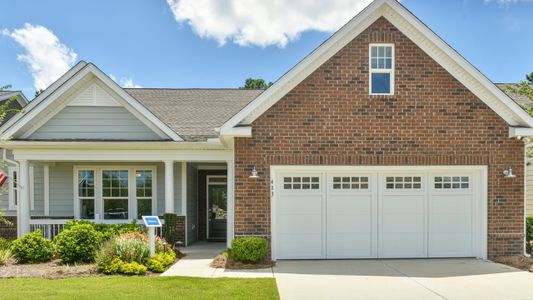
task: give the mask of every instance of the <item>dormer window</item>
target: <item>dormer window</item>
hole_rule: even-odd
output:
[[[370,72],[370,95],[390,95],[394,94],[394,44],[370,44],[370,58],[369,56]]]

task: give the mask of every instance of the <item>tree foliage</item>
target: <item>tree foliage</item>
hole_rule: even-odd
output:
[[[19,111],[19,109],[11,107],[13,106],[11,105],[17,101],[17,99],[15,95],[7,100],[0,104],[0,123],[2,123],[7,115],[10,114],[15,113]],[[0,91],[5,91],[11,88],[11,85],[7,85],[3,86],[0,86]]]
[[[525,96],[532,102],[528,104],[519,104],[529,115],[533,116],[533,72],[529,73],[531,74],[526,74],[526,81],[521,81],[515,85],[510,85],[506,88],[508,92],[520,95]],[[533,157],[533,147],[529,147],[527,150],[527,157]],[[531,140],[526,140],[526,144],[532,142]]]
[[[271,82],[266,83],[264,79],[260,79],[248,78],[245,81],[244,86],[240,87],[242,89],[266,89],[273,85],[273,83]]]

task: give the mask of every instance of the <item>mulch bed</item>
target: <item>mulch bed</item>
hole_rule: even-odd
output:
[[[4,266],[0,266],[0,278],[8,278],[31,277],[53,279],[94,276],[104,276],[97,272],[95,264],[66,265],[62,265],[59,260],[54,260],[50,262],[35,264],[15,264],[11,262]]]
[[[215,257],[212,263],[211,262],[211,267],[215,268],[236,269],[259,269],[268,268],[273,266],[273,261],[266,259],[264,259],[256,263],[244,263],[233,260],[232,258],[225,253],[222,253]]]
[[[524,256],[504,256],[502,257],[497,257],[492,261],[499,263],[511,266],[512,267],[531,272],[533,272],[533,258],[528,257]]]

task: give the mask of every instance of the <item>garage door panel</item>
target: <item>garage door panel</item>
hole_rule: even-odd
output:
[[[278,251],[280,259],[318,259],[325,258],[322,248],[323,239],[322,234],[306,234],[300,233],[298,234],[280,234],[278,241]]]
[[[425,257],[426,255],[425,247],[423,236],[423,234],[417,233],[406,233],[408,232],[400,234],[402,235],[397,234],[383,233],[381,235],[379,247],[380,251],[379,256],[382,258],[392,258]]]
[[[478,202],[480,198],[478,173],[455,172],[451,168],[437,174],[431,170],[410,172],[407,166],[404,173],[399,169],[377,170],[367,173],[342,171],[338,172],[319,171],[310,167],[311,173],[286,174],[276,176],[276,200],[273,213],[277,216],[273,221],[275,233],[273,241],[276,251],[276,257],[282,259],[309,259],[384,258],[463,257],[476,256],[481,243],[476,239],[479,214],[474,211],[482,207]],[[304,180],[311,182],[304,190]]]
[[[327,255],[329,259],[340,258],[367,258],[374,257],[372,244],[373,242],[373,237],[371,233],[352,233],[354,232],[348,234],[338,233],[328,235],[328,242]]]
[[[430,210],[431,214],[432,213],[462,214],[466,212],[471,212],[472,208],[472,195],[459,195],[451,193],[447,195],[432,195]]]
[[[424,214],[425,212],[424,206],[425,198],[423,195],[387,195],[382,197],[382,205],[380,208],[383,215],[387,215],[414,214]]]

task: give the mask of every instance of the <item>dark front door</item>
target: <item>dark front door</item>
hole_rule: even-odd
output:
[[[227,225],[227,187],[226,176],[207,176],[207,203],[208,239],[217,240],[222,240],[226,239]]]

